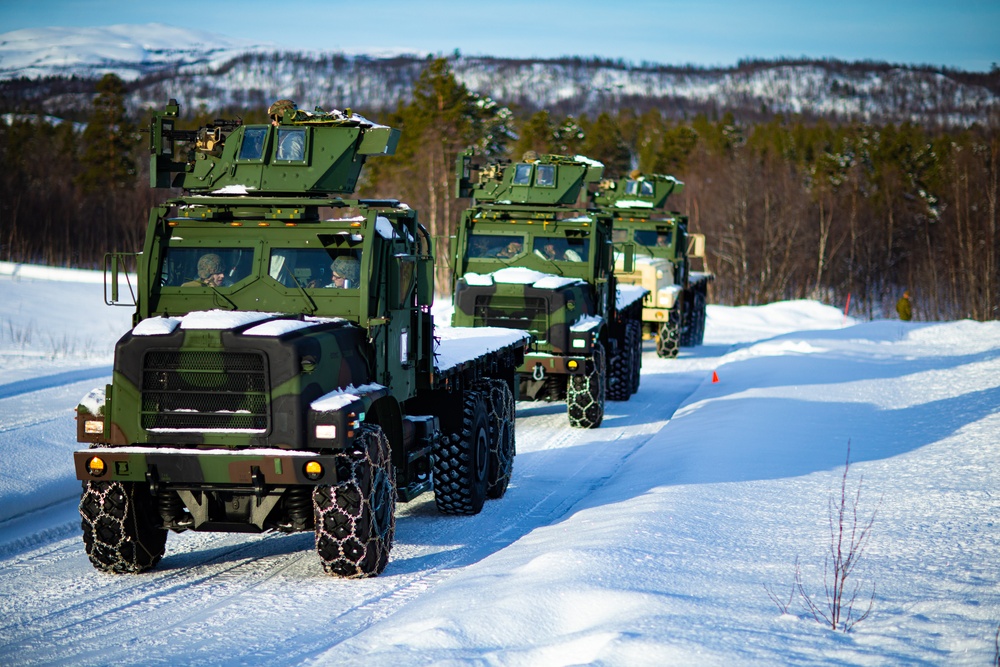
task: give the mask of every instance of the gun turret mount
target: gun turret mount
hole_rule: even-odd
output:
[[[192,131],[175,129],[180,106],[172,98],[161,112],[154,113],[150,123],[150,181],[153,188],[182,188],[188,192],[221,196],[244,195],[313,195],[353,193],[365,159],[370,155],[393,155],[400,135],[399,130],[374,123],[350,111],[296,110],[286,113],[274,123],[266,125],[246,125],[240,120],[217,120],[201,129]]]
[[[641,174],[622,179],[601,181],[594,196],[594,203],[599,207],[661,209],[670,195],[679,195],[683,190],[684,184],[673,176],[658,174]]]
[[[585,184],[598,182],[603,174],[604,164],[583,156],[544,155],[533,156],[519,163],[493,163],[479,170],[478,182],[473,182],[472,150],[458,154],[456,165],[457,197],[473,197],[476,202],[498,204],[571,205],[576,203]]]

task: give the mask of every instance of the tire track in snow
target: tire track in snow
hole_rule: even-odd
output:
[[[64,372],[35,378],[31,378],[0,385],[0,399],[5,399],[37,391],[54,388],[94,379],[112,376],[112,366],[102,366]]]
[[[396,613],[412,601],[432,592],[434,588],[462,572],[465,568],[506,548],[534,529],[550,525],[564,517],[582,500],[613,478],[619,469],[665,425],[666,421],[647,422],[640,415],[649,411],[651,404],[645,401],[631,418],[625,418],[619,425],[593,430],[570,429],[565,423],[565,410],[554,415],[545,410],[531,417],[524,417],[550,426],[558,424],[558,434],[553,439],[541,430],[531,439],[544,448],[535,452],[550,455],[578,443],[595,442],[592,436],[603,435],[595,441],[613,449],[627,439],[630,443],[618,451],[611,469],[603,468],[601,475],[593,476],[594,468],[590,464],[603,457],[606,451],[593,450],[572,475],[551,486],[532,502],[521,502],[514,511],[509,502],[494,517],[501,523],[491,527],[491,538],[484,540],[471,540],[462,548],[439,555],[433,567],[422,570],[402,584],[335,617],[337,638],[328,637],[296,650],[292,664],[308,661],[312,658],[329,657],[329,652],[368,628]],[[611,403],[611,413],[618,413],[627,403]],[[691,389],[676,401],[679,406],[695,388]],[[532,466],[547,465],[546,460]],[[633,432],[638,425],[640,433]],[[515,462],[515,476],[518,468]]]
[[[97,577],[113,576],[114,581],[123,584],[103,593],[84,597],[73,603],[31,618],[27,633],[18,633],[18,642],[0,645],[0,654],[27,657],[26,651],[42,639],[65,638],[66,644],[81,647],[106,646],[105,637],[120,644],[130,638],[141,639],[151,624],[158,633],[220,607],[246,593],[302,559],[303,553],[299,551],[264,559],[260,545],[285,535],[273,534],[258,540],[230,545],[193,568],[185,567],[169,570],[152,570],[142,575],[104,575],[94,571],[88,574]],[[6,573],[23,578],[35,573],[41,574],[56,561],[78,559],[83,550],[82,538],[60,541],[48,549],[11,563]],[[24,620],[8,615],[6,620],[14,621],[0,624],[0,637],[13,636],[12,630],[26,628]],[[164,623],[163,615],[158,613],[143,614],[144,608],[156,610],[169,605],[171,623]],[[77,661],[86,656],[78,652],[61,655],[63,659]],[[178,617],[178,609],[193,610]],[[95,649],[94,658],[100,658],[102,649]],[[206,595],[205,586],[213,589]]]

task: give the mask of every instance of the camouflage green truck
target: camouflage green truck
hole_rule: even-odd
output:
[[[135,305],[133,328],[116,343],[112,383],[87,395],[78,408],[78,440],[90,446],[74,453],[76,475],[84,482],[80,508],[86,552],[96,569],[123,574],[154,567],[164,554],[167,531],[282,532],[315,531],[317,553],[327,573],[344,577],[376,576],[385,568],[394,537],[396,503],[432,490],[439,511],[450,514],[477,514],[486,499],[505,495],[514,456],[514,392],[528,334],[511,330],[435,329],[431,316],[433,247],[414,210],[393,200],[346,200],[337,195],[352,192],[366,157],[393,153],[400,132],[348,113],[285,109],[270,126],[219,121],[193,132],[175,129],[179,107],[173,100],[150,122],[151,186],[181,188],[184,194],[151,209],[143,251],[137,255],[135,292],[118,294],[124,253],[109,254],[110,301]]]
[[[688,217],[666,210],[666,201],[671,194],[679,194],[683,189],[683,183],[670,176],[656,174],[644,175],[633,173],[629,178],[602,181],[592,197],[595,205],[609,212],[614,218],[614,239],[617,247],[615,273],[620,282],[642,286],[649,290],[642,307],[643,339],[655,338],[659,357],[676,358],[680,346],[693,346],[701,344],[704,336],[708,284],[715,278],[711,273],[691,270],[692,259],[705,259],[705,237],[701,234],[692,234],[687,231]],[[635,253],[631,266],[626,267],[626,247],[630,256]]]
[[[598,427],[603,419],[606,398],[626,401],[639,387],[641,359],[641,302],[646,290],[638,286],[618,286],[613,270],[612,215],[577,203],[587,184],[598,182],[604,166],[587,158],[552,155],[530,156],[524,162],[473,167],[470,151],[459,155],[456,174],[458,197],[473,197],[472,206],[463,212],[455,243],[454,326],[505,327],[530,331],[535,339],[520,368],[519,398],[526,400],[566,401],[570,426],[585,428]]]

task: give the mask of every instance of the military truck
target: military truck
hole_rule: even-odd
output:
[[[476,514],[486,499],[505,495],[515,451],[513,392],[529,334],[508,329],[435,329],[431,314],[433,246],[415,211],[394,200],[348,200],[338,195],[352,193],[366,158],[393,153],[400,133],[348,112],[307,112],[288,106],[269,126],[219,120],[194,132],[176,129],[180,107],[172,99],[150,123],[151,186],[181,188],[183,194],[152,208],[133,287],[119,292],[124,253],[109,254],[106,301],[135,306],[133,328],[116,343],[112,383],[87,395],[78,408],[78,440],[90,446],[74,453],[76,475],[84,482],[80,508],[85,549],[96,569],[131,574],[153,568],[164,554],[167,531],[281,532],[314,531],[316,549],[326,573],[343,577],[372,577],[385,569],[394,537],[396,504],[432,490],[438,510],[447,514]]]
[[[519,163],[496,162],[481,168],[473,165],[473,152],[460,153],[456,166],[457,196],[473,198],[472,205],[462,213],[455,244],[454,271],[455,277],[453,325],[458,326],[527,329],[535,338],[519,369],[519,397],[524,400],[566,401],[570,426],[593,429],[602,423],[606,398],[625,401],[639,388],[641,359],[641,301],[646,292],[641,286],[618,285],[613,269],[612,242],[612,215],[586,206],[585,186],[600,181],[604,165],[581,156],[531,155]]]
[[[665,358],[676,358],[681,346],[694,346],[702,343],[704,336],[708,285],[715,278],[709,271],[692,271],[691,260],[705,259],[705,235],[688,233],[688,217],[665,209],[668,196],[680,194],[685,184],[671,176],[656,174],[644,175],[634,172],[628,178],[601,181],[593,197],[594,204],[613,215],[616,250],[615,274],[620,282],[642,286],[649,290],[642,307],[643,339],[655,338],[657,354]],[[626,246],[629,253],[636,253],[630,267],[626,266]]]

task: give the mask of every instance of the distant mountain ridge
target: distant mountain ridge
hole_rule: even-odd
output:
[[[350,54],[330,52],[285,52],[278,47],[158,24],[96,28],[54,28],[14,31],[0,36],[0,111],[25,111],[77,118],[89,109],[95,79],[112,71],[128,82],[130,108],[160,107],[170,97],[178,99],[186,109],[225,110],[264,108],[275,99],[288,96],[306,107],[351,108],[372,112],[390,110],[409,98],[428,55],[409,52]],[[477,93],[507,105],[578,115],[629,107],[640,111],[656,107],[667,116],[679,118],[730,111],[741,118],[762,118],[778,112],[843,120],[880,120],[956,126],[993,122],[1000,118],[1000,72],[977,73],[870,62],[808,61],[747,61],[730,68],[675,67],[588,58],[514,59],[458,55],[449,59],[456,78]]]

